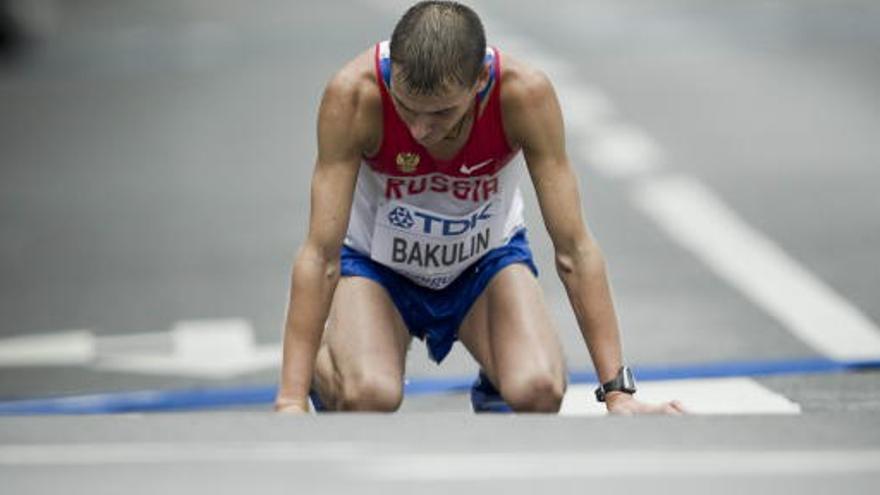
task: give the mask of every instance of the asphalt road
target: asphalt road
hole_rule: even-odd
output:
[[[291,261],[306,229],[309,176],[315,154],[314,119],[323,84],[342,63],[391,32],[399,2],[138,3],[90,0],[47,3],[30,49],[0,68],[0,339],[84,328],[103,338],[167,331],[182,320],[236,318],[251,322],[258,345],[277,345],[285,307]],[[568,146],[579,174],[586,216],[608,259],[629,362],[641,366],[742,361],[777,361],[822,357],[824,351],[796,336],[788,325],[670,236],[636,205],[633,190],[641,182],[602,171],[591,140],[613,126],[635,128],[652,143],[654,160],[664,173],[683,174],[705,185],[747,224],[874,323],[879,321],[880,175],[880,5],[869,1],[561,1],[548,4],[517,1],[480,1],[490,43],[602,96],[602,129],[569,128]],[[407,432],[393,453],[407,452],[424,431],[437,431],[440,444],[454,446],[468,435],[518,438],[537,424],[555,440],[579,435],[598,450],[619,426],[631,431],[620,446],[644,452],[677,447],[678,434],[694,439],[693,449],[799,451],[876,449],[880,388],[876,373],[792,374],[758,378],[762,385],[800,404],[804,414],[798,419],[765,417],[604,422],[519,418],[511,422],[446,415],[410,418],[410,413],[467,410],[464,395],[408,398],[398,418],[303,419],[284,440],[344,438],[350,431]],[[230,427],[244,442],[273,436],[281,420],[261,415],[206,415],[130,418],[0,419],[1,444],[146,441],[155,433],[181,431],[205,421],[211,425],[190,439],[207,442]],[[159,375],[75,365],[26,365],[0,367],[0,399],[12,399],[76,393],[275,383],[277,368],[271,366],[218,379],[183,374]],[[544,288],[572,370],[587,370],[590,364],[562,288],[554,273],[551,248],[526,178],[527,220]],[[93,475],[105,467],[5,466],[0,473],[23,491],[48,491],[46,480],[65,480],[87,493],[102,493]],[[878,481],[876,468],[849,478],[825,471],[812,478],[805,470],[758,485],[768,492],[780,483],[812,494],[843,482],[853,494]],[[460,347],[438,368],[416,342],[407,365],[410,378],[471,376],[476,368]],[[754,473],[748,466],[709,475],[732,490]],[[137,463],[113,472],[113,483],[128,482],[153,471]],[[584,116],[571,93],[559,92],[568,123]],[[252,471],[282,488],[283,469],[275,463]],[[188,492],[217,471],[207,466],[187,481]],[[667,486],[697,490],[692,478],[671,476]],[[523,437],[509,452],[524,453],[535,440]],[[361,477],[344,478],[331,488],[350,488]],[[575,485],[556,480],[552,489],[573,491]],[[637,488],[658,481],[640,478],[627,481]],[[790,434],[781,443],[772,434],[781,427]]]
[[[416,490],[429,493],[501,491],[508,493],[580,493],[592,489],[671,491],[686,493],[780,493],[871,493],[878,479],[878,442],[875,415],[851,414],[847,426],[837,422],[834,416],[690,418],[657,417],[578,420],[531,416],[492,418],[452,414],[383,416],[377,415],[333,415],[323,418],[294,418],[256,414],[184,415],[6,419],[0,435],[0,468],[6,488],[15,493],[52,493],[61,484],[70,493],[115,493],[123,488],[130,493],[238,493],[255,490],[265,493],[313,492],[406,493]]]

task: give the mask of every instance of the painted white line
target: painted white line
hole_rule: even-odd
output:
[[[295,463],[331,462],[347,472],[369,478],[393,481],[443,481],[493,479],[536,479],[670,476],[762,475],[766,476],[818,474],[880,473],[880,450],[845,451],[841,450],[817,451],[679,451],[621,450],[526,452],[481,452],[466,451],[434,453],[396,451],[383,453],[379,446],[347,442],[218,442],[214,443],[172,442],[136,442],[130,443],[47,444],[20,444],[0,445],[0,466],[78,466],[217,463]]]
[[[179,463],[245,462],[345,461],[368,457],[369,445],[346,442],[213,442],[209,443],[177,442],[140,442],[120,443],[38,444],[0,445],[0,466],[83,465],[146,464]]]
[[[92,362],[96,357],[96,340],[94,334],[88,330],[71,330],[47,334],[43,334],[13,337],[0,340],[0,367],[56,366],[84,365]]]
[[[597,171],[607,176],[617,178],[629,178],[654,172],[660,168],[662,160],[662,153],[660,147],[649,135],[637,127],[629,124],[612,124],[599,126],[594,130],[592,138],[579,140],[578,154],[586,163]]]
[[[651,403],[667,402],[673,399],[681,401],[690,414],[797,414],[801,412],[800,406],[787,398],[770,390],[749,378],[725,378],[723,379],[697,379],[639,382],[637,395],[640,400]],[[605,406],[595,400],[593,385],[575,385],[569,387],[564,398],[560,414],[572,416],[601,416],[607,414]]]
[[[221,356],[237,355],[250,352],[255,348],[254,331],[249,321],[241,319],[205,319],[178,321],[171,330],[175,354],[195,360],[209,360]]]
[[[254,331],[249,321],[239,319],[181,320],[168,332],[154,332],[96,337],[93,332],[86,330],[75,330],[0,339],[0,367],[71,366],[90,366],[96,369],[158,375],[177,375],[221,379],[277,367],[281,356],[281,344],[259,345],[255,344]]]
[[[793,334],[824,355],[840,360],[875,359],[880,357],[880,329],[859,310],[788,256],[783,250],[743,221],[705,186],[693,179],[685,177],[667,177],[644,182],[634,189],[634,200],[644,213],[656,221],[676,241],[692,252],[742,293],[786,326]]]
[[[277,367],[281,357],[280,346],[264,346],[246,354],[219,356],[215,360],[201,359],[191,359],[181,355],[145,354],[131,354],[103,357],[96,363],[95,369],[152,375],[190,376],[198,378],[222,380],[231,378],[244,374],[256,372]]]
[[[564,112],[566,130],[572,137],[574,157],[578,158],[601,174],[614,178],[631,178],[652,173],[661,167],[663,159],[662,149],[648,133],[631,124],[616,121],[616,110],[611,100],[601,91],[596,88],[582,84],[577,78],[575,68],[564,59],[540,49],[536,43],[511,33],[509,29],[501,27],[493,30],[500,45],[510,52],[531,62],[546,72],[552,81]]]
[[[240,319],[217,319],[213,320],[194,320],[178,322],[170,332],[173,347],[172,352],[123,352],[101,355],[96,367],[100,369],[158,375],[178,375],[217,379],[229,378],[242,374],[277,367],[281,356],[280,345],[256,346],[254,338],[254,330],[248,321]]]
[[[713,451],[650,451],[640,450],[624,451],[609,449],[595,452],[455,453],[429,455],[418,454],[369,461],[358,467],[365,473],[380,479],[400,481],[436,481],[585,478],[601,478],[617,476],[634,477],[684,477],[733,475],[768,476],[818,474],[880,473],[880,451],[743,451],[735,452]]]
[[[125,334],[103,335],[99,336],[97,340],[97,351],[99,356],[113,355],[123,353],[152,352],[165,352],[167,353],[172,351],[172,340],[169,332],[161,331],[152,331],[154,332],[131,333]]]
[[[581,140],[585,136],[590,137],[595,135],[601,128],[611,121],[616,111],[612,102],[605,94],[598,89],[573,83],[562,83],[554,80],[558,99],[563,110],[566,131],[576,138],[576,142]]]

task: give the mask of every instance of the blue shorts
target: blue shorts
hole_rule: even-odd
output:
[[[361,276],[375,281],[384,287],[401,315],[411,335],[425,341],[431,358],[438,364],[447,356],[457,338],[458,329],[473,304],[489,283],[494,275],[505,267],[514,263],[524,263],[537,277],[538,273],[526,236],[526,229],[521,229],[504,245],[490,251],[460,274],[451,284],[440,290],[430,289],[419,285],[389,268],[374,261],[367,255],[343,245],[341,253],[341,276]]]

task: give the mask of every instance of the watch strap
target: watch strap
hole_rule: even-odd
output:
[[[601,402],[605,402],[606,394],[612,392],[619,391],[633,395],[636,391],[636,386],[632,371],[628,366],[622,366],[619,370],[615,378],[599,386],[595,391],[597,401]]]

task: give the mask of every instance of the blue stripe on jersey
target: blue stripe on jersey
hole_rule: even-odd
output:
[[[391,85],[391,62],[390,57],[381,57],[379,63],[380,61],[380,68],[382,76],[388,89]]]
[[[483,101],[486,97],[490,89],[495,78],[495,63],[494,50],[490,49],[484,58],[484,62],[489,64],[490,75],[489,80],[485,87],[477,94],[478,100]]]
[[[495,78],[495,59],[493,50],[489,49],[484,59],[484,63],[490,64],[490,75],[489,80],[485,87],[478,92],[477,97],[481,102],[486,98]],[[381,74],[387,88],[391,88],[391,60],[389,55],[385,57],[381,57],[379,61]]]

